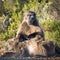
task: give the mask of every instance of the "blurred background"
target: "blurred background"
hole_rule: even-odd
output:
[[[45,38],[46,40],[50,40],[54,41],[55,45],[59,47],[60,49],[60,0],[0,0],[0,48],[3,47],[7,40],[16,36],[16,33],[18,28],[22,21],[23,15],[23,13],[29,10],[33,11],[38,15],[36,15],[40,25],[41,25],[43,29],[45,34]],[[59,51],[60,53],[60,50]]]

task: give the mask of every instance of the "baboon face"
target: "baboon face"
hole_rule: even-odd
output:
[[[36,19],[36,15],[35,12],[29,11],[25,13],[24,14],[23,22],[27,22],[27,24],[33,24]]]

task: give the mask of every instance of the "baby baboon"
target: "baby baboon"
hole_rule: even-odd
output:
[[[30,32],[32,31],[32,32],[39,29],[36,28],[35,27],[39,27],[40,28],[40,35],[43,38],[44,41],[44,33],[38,22],[38,20],[37,20],[35,12],[32,11],[28,11],[28,12],[24,13],[24,17],[23,17],[23,20],[22,23],[19,28],[17,32],[17,34],[16,37],[19,37],[21,33],[24,35],[26,32],[27,34],[31,34]],[[34,26],[34,28],[33,27],[28,27],[31,26],[31,25]],[[26,36],[24,38],[27,39],[25,38]],[[30,30],[32,30],[30,31]],[[34,28],[35,28],[35,29]],[[27,32],[28,31],[28,32]],[[35,33],[35,32],[34,32]]]

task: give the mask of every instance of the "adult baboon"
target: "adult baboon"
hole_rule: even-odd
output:
[[[33,27],[30,27],[31,25],[35,27],[37,27],[40,28],[40,36],[43,38],[42,40],[44,40],[44,33],[40,25],[39,25],[37,18],[36,18],[36,15],[35,12],[32,11],[28,11],[28,12],[24,13],[24,17],[23,18],[22,24],[20,25],[19,29],[18,29],[16,37],[19,37],[20,36],[20,33],[21,35],[24,35],[26,31],[26,32],[30,30],[32,31],[33,30],[34,31],[34,30],[37,30],[37,28],[33,29]],[[25,35],[25,37],[24,37],[26,39],[25,37],[27,36]],[[32,28],[30,29],[30,28]],[[32,30],[31,29],[32,29]],[[21,33],[22,33],[22,34]],[[29,33],[28,34],[29,34]]]
[[[25,45],[26,45],[24,54],[23,55],[24,57],[27,56],[25,57],[30,56],[34,56],[38,57],[39,55],[39,57],[44,56],[54,56],[55,54],[55,46],[53,42],[54,41],[42,41],[41,43],[39,42],[40,43],[36,42],[37,38],[33,38],[35,39],[32,39],[28,41],[27,41]],[[27,54],[29,55],[24,55]]]

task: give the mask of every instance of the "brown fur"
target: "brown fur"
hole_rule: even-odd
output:
[[[54,41],[43,41],[38,43],[36,40],[37,40],[37,38],[33,38],[35,39],[32,39],[28,41],[26,41],[26,49],[27,49],[30,56],[41,56],[39,57],[44,56],[54,56],[55,54],[55,46],[53,42]]]
[[[38,22],[37,18],[36,20],[36,16],[35,12],[29,11],[25,13],[23,19],[22,24],[20,25],[18,30],[17,33],[16,37],[13,39],[8,41],[7,44],[8,42],[7,46],[8,50],[13,50],[13,53],[15,50],[18,55],[21,51],[24,52],[22,51],[28,51],[28,52],[27,56],[29,53],[29,56],[33,56],[38,55],[44,53],[45,55],[45,52],[42,52],[42,50],[45,51],[45,49],[41,44],[40,47],[38,43],[42,43],[40,42],[44,41],[44,33]],[[29,47],[32,45],[31,49],[32,47],[32,51],[31,52]],[[24,55],[26,53],[22,54]],[[18,43],[18,44],[17,45],[17,43]],[[27,50],[25,50],[25,49],[26,49]],[[40,50],[39,51],[39,49],[40,49]],[[40,51],[41,51],[41,52],[40,53]],[[25,56],[26,56],[27,55],[25,55]]]
[[[43,41],[44,39],[44,33],[38,22],[37,18],[36,20],[36,16],[35,12],[29,11],[25,13],[24,14],[24,15],[22,23],[19,27],[19,29],[18,29],[16,37],[20,37],[22,33],[24,36],[25,34],[24,38],[27,36],[25,35],[29,35],[34,33],[39,32],[39,33]]]

